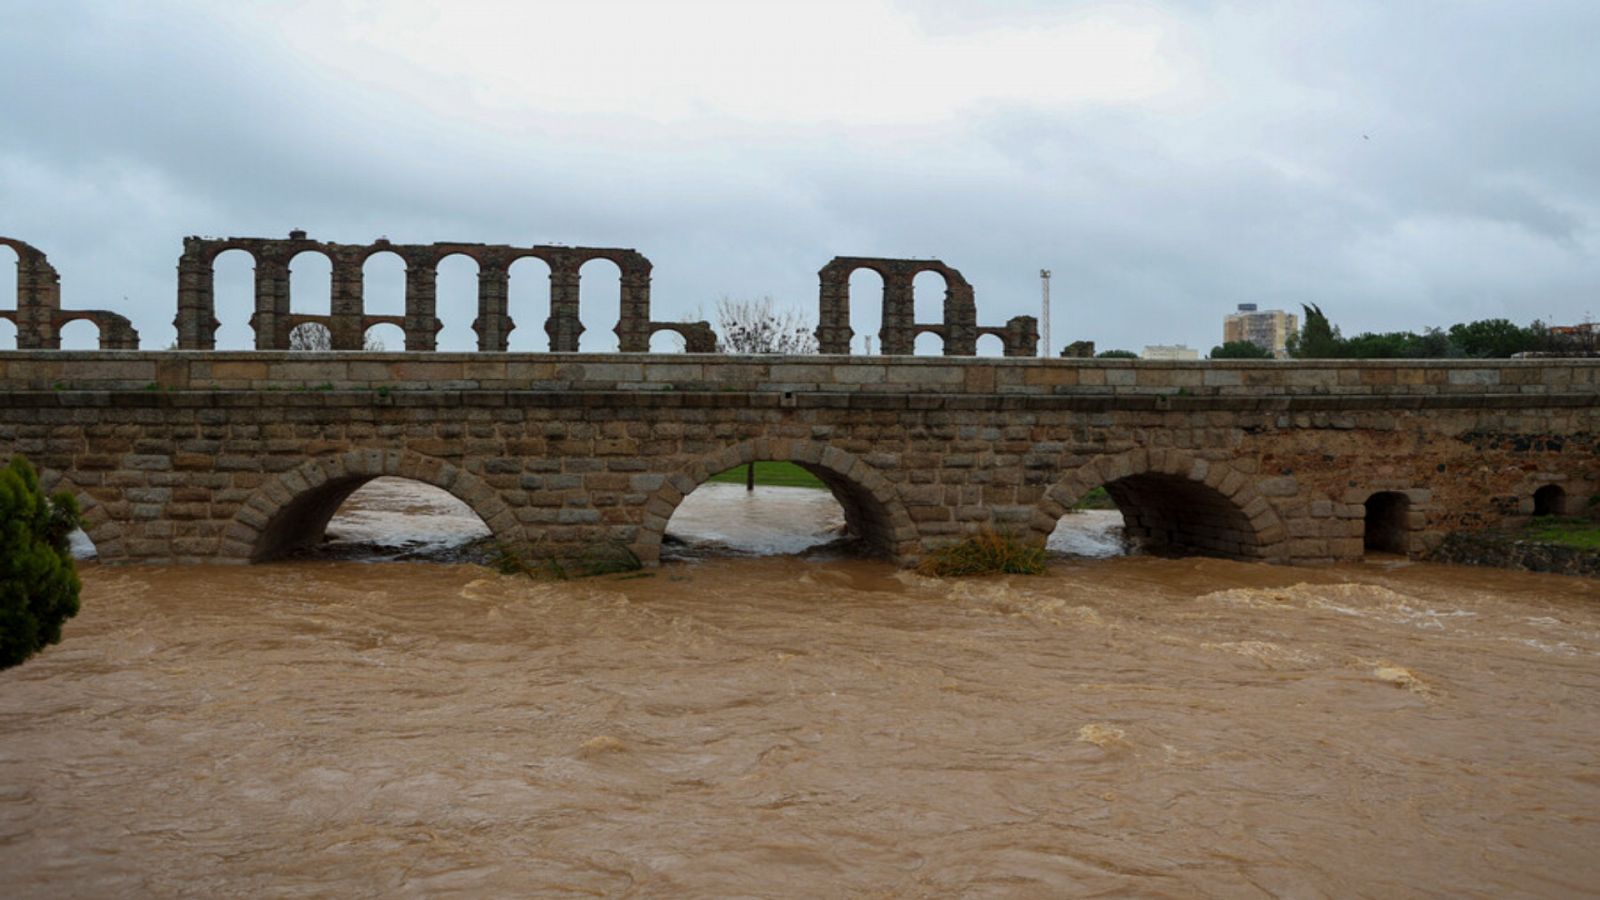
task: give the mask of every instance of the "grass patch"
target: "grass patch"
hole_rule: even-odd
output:
[[[1578,517],[1551,517],[1536,517],[1524,529],[1520,539],[1556,545],[1580,550],[1595,551],[1600,550],[1600,522]]]
[[[824,483],[814,475],[794,463],[779,461],[759,461],[754,463],[755,469],[755,484],[763,486],[775,486],[826,489]],[[746,484],[746,465],[740,465],[709,477],[708,482]]]
[[[1074,507],[1074,510],[1105,510],[1114,509],[1118,507],[1103,486],[1093,489],[1083,496]]]
[[[1042,545],[1027,544],[1012,536],[985,530],[976,535],[932,551],[919,565],[917,570],[920,574],[944,577],[998,574],[1041,574],[1045,571],[1046,551]]]

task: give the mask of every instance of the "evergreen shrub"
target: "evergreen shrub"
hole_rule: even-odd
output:
[[[81,585],[71,556],[68,536],[80,523],[79,507],[73,497],[64,491],[48,498],[40,489],[37,473],[27,459],[16,455],[0,473],[0,669],[18,665],[44,647],[59,642],[64,621],[78,613]]]

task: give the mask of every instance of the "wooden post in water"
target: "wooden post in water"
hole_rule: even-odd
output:
[[[753,492],[755,485],[754,461],[747,463],[746,484],[747,492]]]

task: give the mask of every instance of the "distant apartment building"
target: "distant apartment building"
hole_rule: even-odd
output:
[[[1148,360],[1198,360],[1200,356],[1199,350],[1182,345],[1145,345],[1141,358]]]
[[[1248,341],[1271,352],[1280,359],[1287,356],[1287,343],[1289,336],[1298,333],[1298,319],[1296,315],[1278,310],[1259,311],[1255,303],[1240,303],[1236,312],[1225,317],[1223,342]]]

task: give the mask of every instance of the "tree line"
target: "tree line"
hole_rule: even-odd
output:
[[[1597,334],[1593,328],[1554,329],[1537,320],[1526,326],[1520,326],[1506,319],[1489,319],[1451,325],[1448,329],[1428,328],[1421,332],[1365,332],[1346,338],[1316,304],[1303,305],[1304,319],[1300,332],[1290,337],[1287,348],[1290,356],[1299,359],[1396,359],[1507,358],[1523,353],[1594,353]]]

